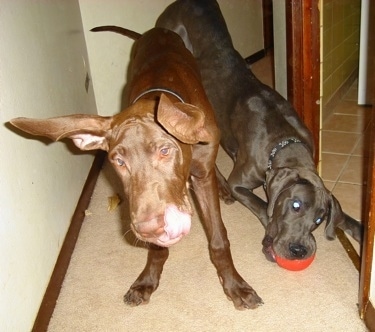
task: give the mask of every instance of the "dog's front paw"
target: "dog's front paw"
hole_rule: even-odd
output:
[[[234,197],[232,195],[230,191],[229,187],[220,186],[219,184],[219,197],[224,203],[228,205],[232,204],[236,201]]]
[[[126,304],[133,307],[148,303],[152,294],[154,290],[154,286],[149,286],[141,285],[135,286],[133,285],[124,296],[124,300],[125,304]]]
[[[221,200],[223,200],[225,204],[229,205],[234,203],[236,201],[233,197],[228,195],[229,196],[225,196],[219,195]]]
[[[219,198],[225,202],[225,204],[231,204],[235,202],[236,201],[232,194],[230,187],[227,181],[220,171],[216,165],[215,169],[217,180],[217,184],[219,196]]]
[[[264,303],[253,288],[243,280],[236,280],[235,282],[233,279],[228,288],[223,285],[225,292],[229,300],[231,300],[237,310],[255,309]]]

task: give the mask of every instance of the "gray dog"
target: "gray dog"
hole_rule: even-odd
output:
[[[313,157],[314,148],[311,134],[299,118],[291,104],[271,88],[261,83],[248,68],[246,62],[234,48],[226,24],[216,0],[178,0],[167,8],[158,19],[156,26],[163,27],[177,32],[183,39],[187,48],[192,52],[197,61],[201,72],[204,88],[215,111],[219,127],[222,132],[221,145],[234,161],[234,167],[227,181],[217,169],[217,174],[220,184],[221,197],[228,203],[238,200],[255,214],[266,229],[266,234],[263,240],[263,251],[269,261],[275,261],[276,256],[290,260],[306,259],[314,255],[316,250],[316,242],[312,233],[323,220],[327,220],[325,234],[327,239],[335,239],[335,228],[338,227],[350,234],[356,241],[361,241],[362,227],[360,223],[343,213],[338,201],[325,187],[322,180],[317,173]],[[253,193],[253,189],[264,185],[268,199],[268,204]]]

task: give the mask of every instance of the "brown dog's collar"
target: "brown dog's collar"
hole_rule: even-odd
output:
[[[145,95],[152,92],[164,92],[172,95],[178,99],[183,103],[185,103],[181,96],[180,96],[175,92],[171,90],[163,88],[151,88],[147,90],[146,90],[136,97],[131,104],[133,104],[135,103],[141,98]]]
[[[283,140],[276,145],[271,151],[268,162],[267,170],[271,170],[272,168],[272,164],[273,160],[278,152],[288,145],[294,143],[301,143],[303,142],[296,138],[291,138]]]

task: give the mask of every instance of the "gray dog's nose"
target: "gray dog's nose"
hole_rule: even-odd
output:
[[[307,251],[306,247],[300,244],[290,243],[289,246],[289,250],[291,253],[293,257],[299,258],[303,258],[306,256],[307,252]]]

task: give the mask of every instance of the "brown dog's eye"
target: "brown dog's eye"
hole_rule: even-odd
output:
[[[165,147],[160,150],[160,154],[163,156],[167,156],[169,153],[170,149],[166,147]]]
[[[292,207],[295,212],[299,212],[301,207],[301,203],[298,201],[293,201],[292,206]]]
[[[122,167],[125,166],[125,162],[121,159],[120,158],[116,158],[116,163],[120,166]]]

